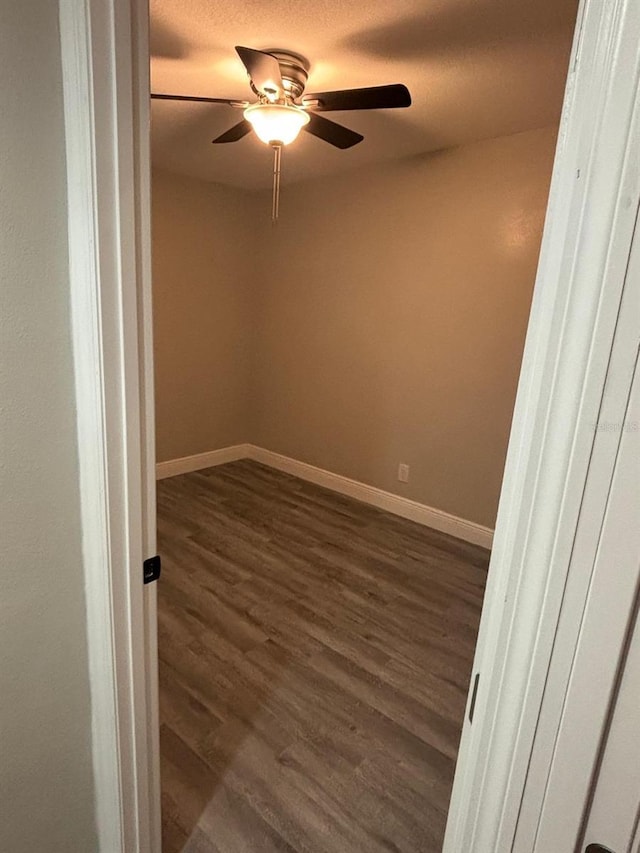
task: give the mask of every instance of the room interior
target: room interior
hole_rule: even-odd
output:
[[[165,569],[158,593],[164,850],[440,851],[444,831],[540,244],[576,10],[576,2],[412,2],[345,7],[330,0],[307,10],[276,4],[151,0],[151,91],[246,99],[251,91],[233,46],[286,47],[310,59],[309,90],[320,91],[401,82],[412,92],[409,109],[336,113],[336,119],[365,136],[362,144],[340,151],[305,133],[283,150],[280,219],[271,222],[272,151],[252,134],[232,145],[210,144],[239,118],[229,106],[152,101],[152,193],[154,336],[159,543]]]

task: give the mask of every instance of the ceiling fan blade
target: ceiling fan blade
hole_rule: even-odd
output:
[[[229,99],[222,99],[197,96],[175,95],[171,94],[151,93],[150,95],[151,99],[155,99],[181,101],[198,102],[224,104],[236,107],[245,107],[249,105],[248,101]]]
[[[244,65],[256,90],[271,99],[284,97],[285,91],[279,64],[274,56],[265,52],[242,46],[236,46],[236,51]]]
[[[253,129],[249,121],[243,120],[212,141],[214,144],[235,142],[247,135]]]
[[[314,113],[309,113],[310,122],[302,129],[340,149],[347,149],[361,142],[364,138],[362,135],[328,119],[322,117]]]
[[[382,109],[407,107],[411,105],[411,96],[407,87],[402,84],[389,85],[310,94],[305,94],[302,102],[317,101],[318,105],[313,104],[313,109],[321,111]]]

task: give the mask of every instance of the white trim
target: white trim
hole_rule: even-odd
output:
[[[527,780],[515,848],[523,853],[544,853],[551,850],[582,850],[587,843],[583,838],[584,822],[599,775],[599,759],[625,659],[626,642],[630,641],[636,617],[640,546],[640,449],[637,429],[640,416],[640,377],[638,373],[638,320],[640,316],[640,238],[636,244],[636,269],[629,269],[601,414],[593,452],[554,651],[551,662]],[[633,786],[619,764],[607,796],[622,806],[626,799],[620,788],[629,790],[633,814],[617,823],[622,816],[614,807],[607,814],[608,830],[590,840],[603,842],[613,849],[631,851],[631,838],[612,840],[635,824],[640,789]],[[632,757],[636,740],[635,714],[626,760]],[[627,427],[612,431],[605,428],[616,422]],[[593,522],[601,517],[602,525]]]
[[[239,444],[201,453],[162,462],[156,464],[156,479],[163,479],[208,468],[249,457],[249,444]]]
[[[307,481],[334,491],[370,505],[473,544],[489,549],[492,545],[493,531],[489,528],[381,489],[253,445],[249,445],[249,458]]]
[[[72,329],[77,409],[79,464],[91,693],[93,766],[96,804],[96,818],[101,849],[121,850],[123,829],[120,811],[121,792],[118,767],[111,757],[118,754],[115,666],[111,646],[111,625],[110,542],[104,533],[109,527],[107,496],[105,416],[100,386],[92,379],[101,373],[100,304],[97,289],[85,288],[83,278],[93,282],[99,275],[99,259],[87,248],[94,244],[97,227],[93,205],[94,174],[96,166],[92,156],[92,139],[95,132],[88,122],[79,122],[75,117],[85,113],[82,97],[91,98],[91,72],[88,51],[88,10],[84,5],[79,14],[72,0],[60,0],[60,19],[68,179],[68,226]]]
[[[575,534],[594,441],[594,431],[587,426],[597,422],[619,306],[639,194],[637,160],[640,136],[631,123],[638,95],[638,22],[640,6],[635,0],[583,0],[576,30],[537,279],[520,379],[472,679],[480,673],[473,726],[465,719],[443,853],[511,853],[523,801],[523,793],[558,625]]]
[[[489,528],[420,503],[272,451],[250,444],[242,444],[161,463],[156,466],[158,479],[195,471],[241,459],[248,458],[370,505],[473,544],[490,549],[492,544],[493,531]]]
[[[138,311],[141,456],[142,470],[142,532],[143,556],[148,559],[157,553],[157,522],[155,476],[155,419],[153,341],[151,225],[150,83],[149,0],[131,0],[131,54],[134,167],[133,190],[136,222],[135,243]],[[160,726],[158,664],[157,583],[145,585],[143,594],[145,659],[143,676],[146,682],[148,778],[149,847],[151,851],[161,851],[162,841],[160,758]]]
[[[149,763],[147,732],[143,591],[141,579],[143,522],[138,319],[136,284],[136,213],[134,199],[134,153],[131,9],[128,0],[59,0],[66,147],[70,282],[86,600],[93,760],[98,848],[105,853],[151,853]]]

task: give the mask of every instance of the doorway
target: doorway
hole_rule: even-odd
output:
[[[567,147],[567,140],[565,139],[562,150],[564,159],[560,158],[560,165],[558,165],[558,174],[563,176],[563,178],[567,176],[566,165],[567,167],[567,162],[571,162],[573,155],[574,157],[575,149],[571,149],[571,145]],[[122,644],[123,640],[116,634],[114,634],[116,658],[118,660],[123,660],[126,662],[127,658],[131,659],[131,653],[126,651]],[[474,730],[471,734],[472,737],[474,737],[477,730],[479,716],[478,718],[479,713],[483,714],[486,710],[486,691],[484,695],[481,688],[479,695],[480,699],[476,706],[476,714],[475,721]],[[595,33],[599,33],[599,26],[598,22],[592,21],[593,26],[585,26],[584,32],[592,35]],[[467,750],[467,754],[465,757],[465,763],[462,769],[466,772],[474,769],[474,762],[470,761],[470,757]],[[522,430],[522,424],[520,419],[519,421],[518,411],[516,411],[516,425],[515,427],[516,433],[521,439],[523,435]],[[602,72],[603,77],[606,79],[607,75],[615,73],[608,67],[606,61],[604,63],[604,68],[601,68],[596,63],[596,68],[600,68]],[[547,252],[546,260],[543,265],[543,270],[546,270],[546,275],[549,276],[549,257]],[[534,337],[539,335],[540,331],[540,327],[538,322],[539,318],[533,324],[533,328],[535,333]],[[578,89],[578,93],[577,102],[584,104],[584,99],[582,102],[579,98],[584,97],[584,89],[581,89],[579,85]],[[592,97],[592,101],[597,104],[599,110],[602,108],[599,101],[593,98],[593,89],[589,93]],[[542,299],[543,309],[545,305],[553,305],[553,300],[549,304],[549,300]],[[108,774],[104,777],[102,777],[102,782],[105,783],[105,787],[108,787]],[[511,522],[504,522],[504,527],[502,528],[506,531],[511,526]],[[524,386],[530,385],[530,377],[528,378],[525,372],[525,379]],[[504,559],[504,546],[499,555],[499,562]],[[102,243],[102,251],[106,252],[108,247],[106,243]],[[575,108],[576,100],[576,94],[577,93],[573,92],[573,100],[572,103]],[[124,715],[120,724],[122,725],[126,725],[126,718]],[[590,75],[586,75],[587,80],[580,78],[583,84],[588,81]],[[509,485],[509,489],[511,489],[514,482],[513,476]],[[89,321],[86,328],[93,328],[89,317]],[[616,146],[620,140],[616,137],[614,141]],[[120,749],[118,753],[119,755],[123,756],[124,752]],[[112,573],[118,568],[115,566],[111,568]],[[495,589],[492,594],[495,604]],[[484,721],[481,721],[481,728],[484,729]],[[620,34],[621,33],[617,33],[616,38],[622,38]],[[105,139],[104,144],[107,145],[109,139]],[[547,243],[553,244],[553,240],[548,240]],[[97,74],[95,79],[102,79]],[[522,453],[522,446],[520,446],[519,453]],[[514,468],[514,464],[512,462],[511,466],[512,470]],[[458,806],[458,817],[460,814],[460,810]],[[624,134],[620,133],[621,140]],[[495,554],[494,556],[494,564],[496,563]],[[611,212],[613,215],[613,207],[611,207]],[[506,541],[507,540],[503,539],[503,546]],[[467,736],[469,733],[469,728],[467,728]],[[614,65],[614,71],[616,70],[617,66]],[[532,347],[528,347],[528,351],[530,351]],[[556,212],[556,223],[558,221]],[[571,139],[571,135],[569,133],[569,139]],[[562,185],[562,180],[558,182]],[[546,309],[544,309],[542,313],[545,313]],[[546,297],[550,296],[547,292]],[[591,78],[591,83],[593,82],[593,78]],[[135,595],[133,599],[135,604]],[[529,363],[526,360],[525,358],[525,363]],[[612,127],[616,127],[615,123]],[[117,577],[117,573],[113,576]],[[485,646],[486,644],[486,636],[485,638]],[[124,658],[119,656],[124,655]],[[611,152],[611,145],[610,147],[610,154]],[[89,585],[91,589],[91,582]],[[486,616],[484,620],[486,623]],[[622,26],[621,29],[625,29]],[[556,188],[556,194],[557,192],[557,186]],[[515,466],[517,469],[518,465]],[[89,391],[90,386],[88,386]],[[593,243],[590,245],[593,246]],[[526,452],[529,453],[529,450]],[[584,301],[582,304],[584,305]],[[611,136],[610,139],[611,142]],[[495,582],[494,585],[495,588]]]
[[[488,58],[480,20],[453,50],[466,94],[454,108],[469,119],[463,132],[444,114],[437,138],[422,125],[419,152],[411,114],[354,114],[353,121],[380,158],[384,143],[394,160],[369,164],[363,154],[345,171],[345,151],[330,152],[304,134],[284,153],[279,222],[269,222],[269,150],[250,135],[220,149],[212,146],[234,109],[164,96],[206,94],[195,77],[183,93],[174,55],[183,14],[177,4],[158,4],[151,27],[153,111],[153,259],[160,550],[165,564],[159,595],[160,713],[165,845],[169,851],[214,843],[212,835],[227,832],[226,846],[323,850],[441,850],[480,614],[492,534],[541,238],[575,13],[535,20],[528,50],[518,53],[519,28],[492,6],[493,26],[513,43],[499,58],[501,74],[512,76],[512,90],[500,93],[489,133],[469,106],[470,80]],[[389,19],[375,41],[368,29],[344,54],[381,54],[393,28],[399,50],[415,50],[408,81],[416,103],[415,124],[423,122],[426,56],[434,43],[413,44],[409,35],[425,23],[384,6]],[[246,83],[225,69],[218,83],[238,99]],[[544,53],[555,57],[532,88],[528,72]],[[311,88],[330,89],[330,78],[319,76]]]

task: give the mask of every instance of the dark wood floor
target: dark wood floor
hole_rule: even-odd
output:
[[[241,461],[159,482],[158,495],[160,551],[164,566],[159,588],[159,630],[163,831],[163,853],[270,853],[274,851],[308,851],[312,853],[377,853],[381,851],[440,853],[488,563],[487,552],[249,461]]]

